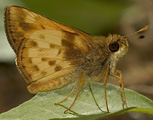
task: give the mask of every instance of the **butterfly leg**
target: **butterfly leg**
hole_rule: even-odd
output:
[[[84,82],[85,72],[84,72],[81,74],[80,81],[79,89],[73,102],[69,108],[65,111],[63,112],[65,113],[72,108],[72,107],[75,103],[78,97]]]
[[[55,103],[55,104],[59,104],[67,100],[72,94],[76,88],[76,84],[74,87],[67,97],[66,97],[62,100],[60,101]]]
[[[124,82],[122,76],[122,72],[120,70],[116,70],[114,75],[113,76],[117,78],[118,79],[119,79],[120,86],[121,98],[122,100],[125,104],[126,108],[128,108],[125,95],[124,88]]]
[[[105,76],[104,82],[103,86],[104,85],[105,98],[106,105],[107,111],[108,113],[109,111],[107,100],[106,87],[107,81],[109,74],[110,69],[110,65],[107,65]]]

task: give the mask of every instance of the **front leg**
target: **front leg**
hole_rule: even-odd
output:
[[[124,88],[124,83],[122,75],[122,72],[119,70],[115,70],[115,72],[110,74],[112,75],[112,76],[118,79],[119,79],[120,86],[121,98],[124,103],[126,107],[127,108],[128,108],[125,95]]]

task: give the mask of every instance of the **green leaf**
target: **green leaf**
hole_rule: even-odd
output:
[[[97,119],[101,117],[103,117],[121,114],[128,112],[140,112],[144,113],[151,114],[153,115],[153,101],[149,99],[142,95],[130,90],[126,89],[125,90],[126,97],[128,106],[128,109],[123,109],[123,104],[121,100],[120,93],[120,88],[115,86],[109,85],[107,85],[107,96],[110,113],[107,113],[106,108],[105,102],[104,91],[102,84],[98,83],[94,83],[91,85],[92,91],[96,100],[102,111],[98,109],[89,89],[89,88],[86,84],[82,89],[78,99],[75,104],[70,111],[66,114],[64,112],[72,103],[74,99],[77,92],[77,89],[71,96],[68,100],[64,102],[59,105],[55,105],[54,103],[60,101],[66,97],[72,89],[72,85],[70,85],[61,89],[59,89],[49,92],[43,92],[39,93],[34,97],[30,100],[7,112],[0,114],[0,120],[52,120],[65,119],[63,120],[69,119],[82,120],[90,120]]]

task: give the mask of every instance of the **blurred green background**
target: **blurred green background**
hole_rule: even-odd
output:
[[[123,35],[134,32],[139,29],[149,24],[150,29],[142,33],[133,35],[130,39],[130,46],[129,53],[119,62],[118,67],[123,71],[123,75],[125,83],[125,87],[132,89],[145,95],[152,99],[153,99],[153,40],[152,36],[153,28],[153,0],[0,0],[0,113],[8,110],[18,105],[31,98],[32,96],[27,92],[26,87],[27,85],[17,70],[14,62],[15,56],[14,52],[8,44],[4,29],[4,8],[8,5],[15,5],[25,7],[35,12],[45,16],[54,20],[75,28],[79,29],[88,33],[92,35],[104,35],[106,36],[110,33],[115,33]],[[129,113],[131,114],[118,116],[113,118],[113,120],[117,119],[132,120],[138,119],[140,120],[149,119],[153,119],[153,117],[145,114]],[[145,39],[140,40],[136,40],[136,38],[141,35],[145,35]],[[117,81],[111,80],[110,79],[110,83],[117,84]],[[110,117],[105,119],[111,119]]]

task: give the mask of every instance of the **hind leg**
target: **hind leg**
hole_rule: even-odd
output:
[[[62,100],[60,101],[55,103],[55,104],[59,104],[65,101],[71,96],[74,91],[76,87],[76,84],[74,87],[67,97],[66,97]]]
[[[76,101],[78,97],[84,82],[85,72],[82,72],[81,77],[80,75],[79,85],[79,89],[73,102],[69,108],[65,111],[63,112],[65,113],[72,108]],[[78,85],[78,83],[76,83],[76,84],[72,90],[67,97],[66,97],[62,100],[58,102],[54,103],[56,104],[59,104],[67,100],[72,94]]]
[[[84,82],[85,72],[82,72],[80,79],[79,88],[79,89],[73,102],[69,108],[65,111],[63,112],[65,113],[72,108],[76,101],[78,97]]]

